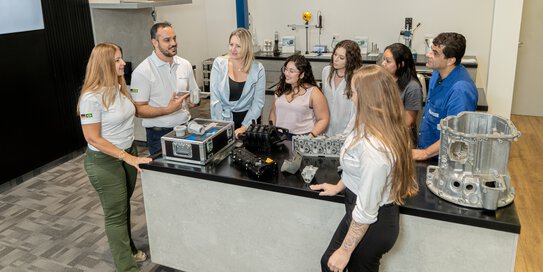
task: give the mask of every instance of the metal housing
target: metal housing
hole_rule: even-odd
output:
[[[429,190],[443,199],[463,206],[495,210],[511,203],[514,199],[515,193],[510,184],[510,177],[508,173],[508,165],[510,145],[513,140],[517,141],[521,134],[516,128],[511,121],[491,114],[478,112],[462,112],[456,116],[450,116],[441,120],[438,128],[441,132],[441,137],[438,166],[428,166],[426,183]]]

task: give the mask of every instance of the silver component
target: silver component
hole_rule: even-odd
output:
[[[428,188],[435,194],[445,200],[464,206],[493,210],[508,205],[514,200],[515,192],[510,183],[510,177],[508,173],[508,165],[510,145],[512,141],[516,141],[521,134],[510,120],[486,113],[476,112],[462,112],[456,116],[450,116],[441,120],[438,128],[441,132],[441,140],[439,154],[439,166],[428,166],[426,182]]]
[[[205,127],[200,124],[193,120],[194,121],[190,121],[187,126],[188,128],[188,133],[200,135],[203,135],[205,132]]]
[[[298,135],[293,137],[292,142],[292,150],[298,152],[304,156],[310,156],[333,157],[339,157],[340,151],[343,144],[347,136],[341,135],[337,135],[330,137],[322,135],[315,137],[308,135]]]
[[[190,102],[195,105],[200,103],[200,90],[198,89],[194,89],[190,91]]]
[[[311,165],[307,165],[303,170],[301,173],[301,175],[304,180],[304,182],[309,183],[311,182],[315,175],[318,169],[319,168]]]
[[[281,172],[287,172],[291,174],[295,174],[299,169],[301,165],[302,159],[302,157],[299,152],[294,151],[294,155],[292,159],[285,160],[282,165],[281,168]]]

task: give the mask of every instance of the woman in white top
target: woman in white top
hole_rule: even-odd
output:
[[[356,105],[357,110],[354,123],[354,128],[345,141],[340,154],[340,163],[343,170],[341,179],[334,185],[325,183],[311,186],[312,190],[321,190],[320,195],[331,196],[345,190],[346,214],[340,223],[330,243],[321,260],[322,271],[357,271],[378,271],[381,257],[393,247],[399,232],[399,210],[397,205],[402,204],[405,198],[416,194],[418,186],[415,176],[414,162],[411,156],[411,145],[408,128],[404,124],[404,109],[398,93],[398,88],[392,76],[383,68],[377,65],[368,65],[357,70],[352,80],[353,101]]]
[[[229,53],[227,57],[217,57],[214,61],[210,77],[210,87],[211,95],[210,107],[212,120],[221,120],[234,121],[235,125],[235,135],[245,132],[253,120],[259,121],[264,104],[265,96],[265,70],[261,63],[254,61],[254,57],[251,33],[245,29],[241,28],[231,32],[229,39]]]
[[[88,144],[84,165],[90,181],[99,196],[105,216],[105,230],[117,271],[138,271],[137,262],[146,260],[146,254],[135,247],[130,231],[130,199],[135,187],[139,164],[151,162],[150,158],[138,157],[136,147],[133,142],[134,138],[134,128],[133,119],[135,115],[135,106],[127,89],[124,77],[124,69],[125,63],[122,58],[122,52],[120,47],[111,43],[100,43],[92,51],[87,65],[85,78],[78,104],[78,111],[80,117],[83,134]]]
[[[347,134],[351,131],[346,131],[350,119],[354,116],[355,110],[354,105],[350,98],[352,97],[351,82],[353,72],[357,69],[362,66],[362,59],[360,49],[356,42],[349,40],[344,40],[336,44],[330,63],[331,64],[323,68],[322,74],[323,84],[322,83],[323,92],[327,100],[328,106],[330,113],[330,121],[326,133],[329,137],[339,134]]]
[[[287,58],[283,67],[278,86],[275,92],[275,96],[270,113],[269,119],[275,125],[289,130],[289,139],[293,135],[310,134],[314,137],[323,133],[328,126],[329,118],[329,113],[326,99],[316,84],[309,61],[302,55],[296,54]]]

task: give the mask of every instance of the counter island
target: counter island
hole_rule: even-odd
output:
[[[320,259],[345,211],[342,196],[321,197],[305,183],[299,173],[292,175],[279,172],[277,176],[259,181],[249,178],[245,172],[233,166],[227,150],[205,166],[185,164],[165,160],[158,156],[150,165],[142,165],[142,182],[151,257],[154,263],[188,272],[199,271],[320,271]],[[425,184],[427,163],[417,163],[417,173],[420,189],[418,195],[407,200],[400,210],[400,233],[394,248],[382,258],[381,271],[513,271],[520,225],[514,204],[492,211],[462,207],[445,201],[428,191]],[[339,178],[337,170],[340,161],[336,158],[303,158],[301,169],[310,164],[319,167],[313,183],[336,183]],[[281,167],[283,160],[290,157],[290,142],[285,141],[280,150],[270,155]]]

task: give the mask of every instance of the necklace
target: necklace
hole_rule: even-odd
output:
[[[236,64],[235,66],[234,62],[231,62],[232,66],[233,69],[239,72],[241,72],[243,67],[244,66],[238,67],[240,68],[236,68]]]
[[[337,70],[336,69],[335,74],[338,78],[344,78],[345,74],[341,76],[339,75]]]

